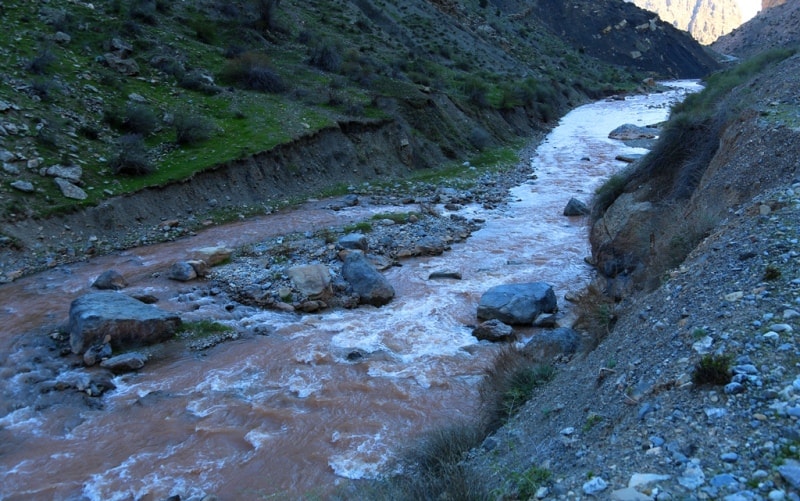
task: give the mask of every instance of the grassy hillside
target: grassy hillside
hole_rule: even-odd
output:
[[[485,110],[522,110],[542,124],[552,121],[572,102],[626,88],[641,77],[621,67],[608,66],[569,47],[513,2],[455,2],[417,0],[399,3],[366,0],[305,2],[268,0],[171,2],[162,0],[84,2],[53,0],[5,3],[0,38],[0,148],[5,166],[0,173],[0,217],[4,222],[71,211],[122,194],[190,177],[198,171],[247,157],[343,122],[393,120],[399,112],[391,103],[427,99],[432,94],[445,94],[464,112],[480,120]],[[408,120],[421,137],[436,140],[431,133],[456,135],[463,148],[443,155],[453,160],[503,142],[488,130],[438,131]],[[80,180],[73,181],[87,193],[84,201],[65,197],[44,169],[56,165],[81,167]],[[21,181],[31,183],[26,191],[10,186]]]

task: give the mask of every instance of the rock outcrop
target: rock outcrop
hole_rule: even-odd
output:
[[[698,41],[705,45],[712,44],[718,37],[730,32],[741,25],[743,21],[742,13],[736,0],[625,0],[631,1],[641,8],[657,13],[661,19],[672,24],[679,29],[687,31]]]

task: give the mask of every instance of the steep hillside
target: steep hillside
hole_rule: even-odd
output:
[[[778,3],[761,11],[757,16],[729,34],[719,38],[711,47],[718,52],[743,58],[751,57],[761,51],[773,48],[790,47],[800,45],[800,3],[794,2]]]
[[[687,31],[697,40],[701,43],[707,45],[715,41],[719,36],[729,33],[742,24],[743,20],[737,0],[628,0],[642,8],[657,13],[661,19],[672,24],[677,28]]]
[[[709,70],[717,67],[716,62],[698,46],[696,42],[679,30],[631,4],[613,0],[590,1],[586,0],[536,0],[531,6],[533,13],[545,23],[555,34],[560,36],[582,52],[612,64],[631,66],[643,71],[655,72],[673,78],[696,78],[706,74]]]
[[[534,5],[512,0],[458,2],[414,0],[396,5],[367,0],[309,2],[268,0],[175,2],[149,0],[95,3],[56,0],[3,4],[4,30],[0,35],[0,153],[4,167],[0,174],[0,252],[45,264],[80,258],[84,247],[96,252],[142,241],[136,231],[188,212],[195,224],[287,204],[296,196],[344,190],[349,182],[388,178],[463,160],[489,149],[516,144],[585,99],[634,89],[644,76],[697,77],[716,67],[688,36],[647,19],[644,12],[620,1],[605,1],[600,17],[595,2],[538,2]],[[230,179],[262,179],[246,197]],[[309,149],[318,152],[311,161],[301,154]],[[201,191],[200,186],[214,186],[213,194]]]
[[[621,293],[615,305],[590,292],[581,299],[585,314],[578,327],[584,330],[585,350],[573,356],[540,361],[555,364],[554,380],[530,389],[531,399],[503,428],[470,453],[458,471],[465,479],[480,478],[488,488],[509,498],[646,500],[651,499],[796,499],[800,490],[797,413],[798,409],[797,333],[800,328],[800,274],[798,217],[800,213],[800,108],[795,77],[800,71],[800,56],[782,50],[710,79],[708,89],[678,109],[657,147],[627,179],[612,180],[606,187],[625,186],[597,225],[594,243],[600,272],[615,272],[618,286],[624,273],[637,284],[649,285],[650,293]],[[597,237],[615,235],[617,265],[607,266],[611,255]],[[611,220],[628,231],[614,233]],[[630,250],[641,250],[638,266]],[[451,472],[450,481],[456,486],[461,479]]]

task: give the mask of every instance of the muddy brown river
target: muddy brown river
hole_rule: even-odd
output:
[[[666,119],[670,105],[698,86],[690,82],[675,83],[674,91],[586,105],[570,112],[539,146],[530,164],[537,177],[509,192],[509,203],[494,211],[468,206],[462,214],[487,220],[483,228],[442,256],[410,259],[385,273],[397,292],[389,305],[302,315],[243,307],[230,311],[212,301],[200,304],[190,299],[191,285],[170,282],[162,272],[191,249],[223,244],[232,248],[289,232],[346,224],[370,216],[369,206],[332,211],[321,204],[217,227],[178,241],[139,248],[57,268],[0,287],[0,500],[34,499],[143,500],[216,494],[222,500],[322,497],[341,480],[377,477],[401,449],[425,431],[478,413],[478,385],[496,350],[470,335],[480,294],[497,284],[544,280],[554,286],[563,312],[570,309],[562,296],[585,287],[593,272],[583,261],[589,253],[587,219],[562,216],[564,205],[573,196],[588,202],[597,186],[623,164],[616,155],[645,152],[607,138],[610,131],[626,122],[644,126]],[[130,285],[125,292],[145,292],[159,297],[159,307],[180,312],[185,320],[209,319],[246,329],[268,325],[271,334],[227,342],[202,352],[166,348],[140,371],[114,378],[115,389],[98,398],[103,406],[79,405],[57,392],[42,393],[42,382],[73,383],[87,377],[86,369],[57,357],[42,340],[66,320],[70,301],[87,292],[97,275],[112,268],[125,275]],[[463,280],[427,280],[430,272],[443,269],[459,271]],[[346,357],[355,349],[366,356],[354,362]]]

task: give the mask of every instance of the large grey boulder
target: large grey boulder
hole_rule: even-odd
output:
[[[361,252],[350,252],[345,256],[342,268],[342,276],[349,283],[353,290],[359,297],[359,302],[363,304],[368,304],[376,306],[381,306],[388,303],[394,297],[395,293],[394,289],[388,281],[369,261]]]
[[[80,354],[93,345],[107,340],[114,349],[124,349],[136,346],[153,344],[172,338],[182,321],[178,315],[141,302],[124,294],[111,292],[98,292],[84,295],[74,300],[71,304],[67,329],[70,335],[70,345],[73,353]]]
[[[496,319],[510,325],[532,324],[538,315],[542,313],[551,313],[557,311],[557,303],[555,294],[551,285],[541,282],[510,284],[493,287],[483,294],[479,302],[477,313],[478,318],[489,320]]]

